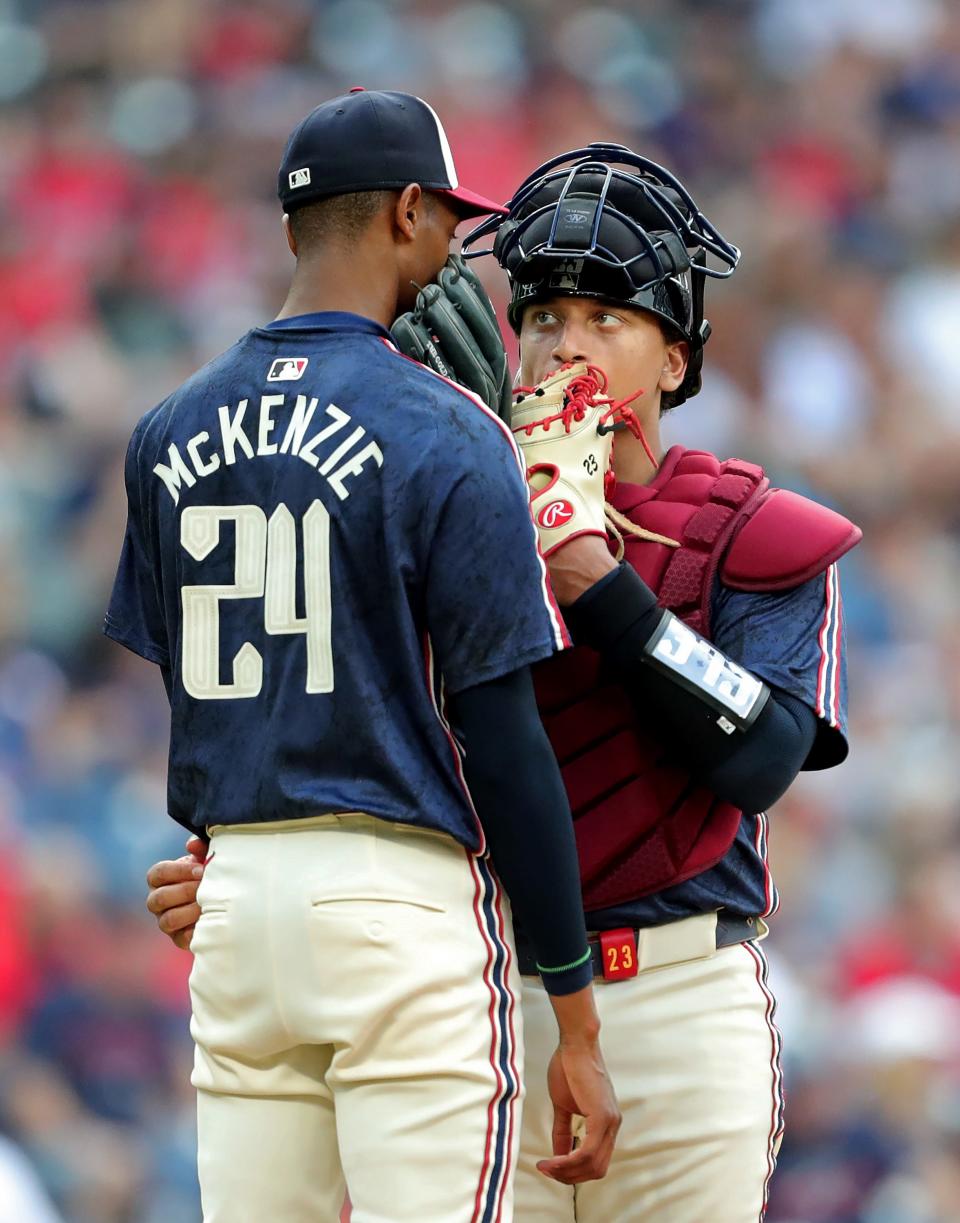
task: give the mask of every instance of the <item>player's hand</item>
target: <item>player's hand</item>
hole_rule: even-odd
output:
[[[185,950],[189,948],[196,923],[200,915],[200,907],[196,900],[198,887],[203,875],[208,846],[200,837],[190,837],[186,844],[187,854],[176,860],[161,861],[150,867],[146,877],[149,889],[146,901],[147,910],[156,916],[159,928],[168,935],[177,947]]]
[[[553,552],[546,561],[554,594],[561,607],[570,605],[610,571],[618,567],[605,541],[591,535],[585,535],[569,541]]]
[[[566,1042],[562,1039],[548,1066],[548,1090],[555,1110],[552,1133],[553,1157],[539,1161],[537,1167],[541,1173],[565,1184],[574,1184],[602,1178],[607,1172],[621,1121],[621,1115],[598,1041],[594,1040]],[[582,1116],[585,1120],[585,1135],[575,1149],[573,1143],[573,1116]]]
[[[401,352],[445,377],[450,378],[476,393],[490,409],[507,421],[510,417],[512,397],[507,357],[495,310],[482,284],[465,261],[457,255],[451,255],[434,282],[420,289],[413,310],[399,317],[392,326],[393,337]]]

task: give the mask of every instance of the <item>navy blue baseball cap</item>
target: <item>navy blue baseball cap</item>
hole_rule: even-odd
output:
[[[445,197],[464,218],[507,211],[500,205],[460,185],[449,143],[439,118],[427,102],[411,94],[355,88],[316,107],[293,131],[284,150],[278,176],[278,195],[287,213],[325,197],[361,191],[404,188],[412,182]]]

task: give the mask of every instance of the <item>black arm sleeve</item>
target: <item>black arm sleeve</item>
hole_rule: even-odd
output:
[[[563,612],[575,643],[591,645],[615,666],[643,721],[704,786],[746,812],[760,812],[780,798],[798,774],[813,744],[816,732],[816,716],[808,706],[787,693],[773,688],[755,718],[745,727],[734,729],[698,691],[682,684],[669,672],[650,665],[649,644],[658,633],[664,614],[651,590],[629,565],[622,565]]]
[[[731,755],[711,766],[703,766],[702,780],[716,794],[748,813],[764,811],[783,795],[799,773],[813,745],[816,734],[816,715],[806,704],[782,690],[771,688],[771,697],[753,725],[739,737]]]
[[[556,761],[539,718],[529,671],[526,667],[502,677],[461,691],[449,700],[457,737],[465,748],[464,774],[486,837],[493,863],[508,894],[518,922],[533,945],[545,987],[551,994],[566,994],[581,989],[592,980],[571,814]]]

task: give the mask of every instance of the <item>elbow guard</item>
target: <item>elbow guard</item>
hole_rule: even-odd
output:
[[[726,734],[747,730],[756,720],[770,696],[770,690],[764,683],[730,658],[668,611],[664,611],[655,632],[641,645],[643,664],[658,670],[712,711],[716,725]]]
[[[642,689],[643,672],[667,682],[676,696],[668,701],[678,715],[700,712],[724,737],[747,731],[754,724],[771,696],[767,685],[731,659],[669,611],[660,608],[652,591],[629,565],[625,564],[582,596],[564,614],[575,643],[595,648],[627,677],[634,676]],[[663,693],[662,684],[652,684]]]

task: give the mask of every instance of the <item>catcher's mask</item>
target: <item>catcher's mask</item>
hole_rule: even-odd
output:
[[[672,397],[675,405],[696,394],[701,388],[702,349],[712,330],[703,316],[704,279],[729,277],[739,262],[740,250],[725,239],[701,211],[685,187],[664,168],[619,144],[595,143],[546,161],[523,182],[507,205],[507,216],[491,218],[472,231],[462,245],[467,258],[492,252],[507,273],[513,290],[507,317],[518,333],[523,309],[533,301],[560,295],[600,297],[648,310],[666,324],[669,332],[689,342],[690,353],[684,381]],[[495,233],[493,248],[469,250],[479,239]],[[709,255],[721,266],[708,266]]]

